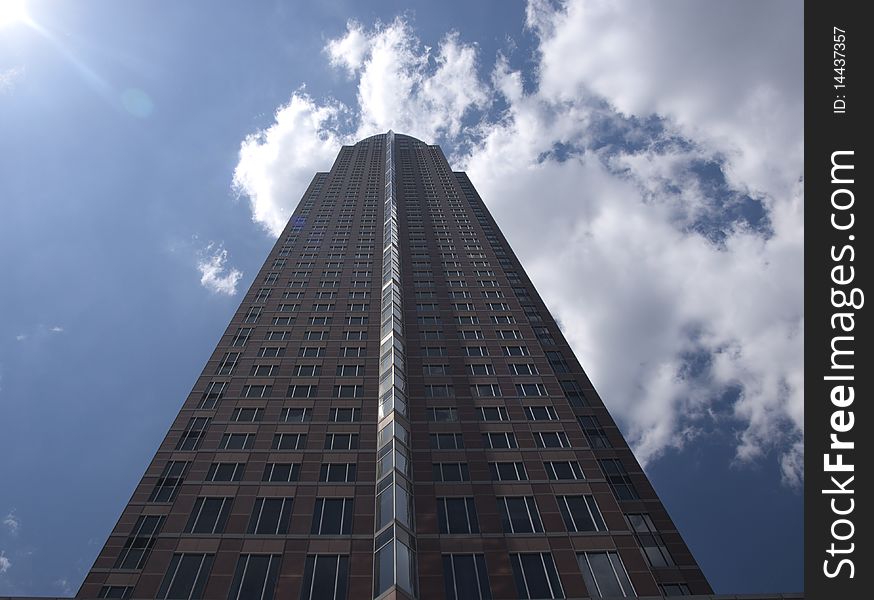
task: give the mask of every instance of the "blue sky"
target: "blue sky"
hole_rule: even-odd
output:
[[[74,593],[280,229],[315,170],[327,170],[340,145],[389,128],[441,144],[454,167],[468,171],[618,421],[713,586],[721,593],[801,590],[801,443],[803,435],[802,168],[802,6],[796,2],[662,2],[543,2],[182,2],[29,0],[25,6],[29,19],[0,28],[0,336],[0,595]]]

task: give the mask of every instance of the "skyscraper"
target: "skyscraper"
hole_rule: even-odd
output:
[[[217,346],[81,588],[78,597],[279,599],[385,598],[458,599],[650,597],[713,593],[707,582],[561,332],[465,173],[452,172],[439,147],[391,131],[342,148],[330,172],[316,174]],[[531,210],[549,209],[534,197]]]

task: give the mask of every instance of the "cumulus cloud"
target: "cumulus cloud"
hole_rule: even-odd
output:
[[[4,70],[0,70],[0,95],[11,92],[20,79],[24,76],[24,67],[13,67]]]
[[[242,272],[227,265],[228,252],[222,245],[211,242],[201,252],[197,267],[201,275],[201,285],[215,294],[235,295],[237,291],[236,286],[242,276]]]
[[[13,535],[17,534],[20,528],[20,521],[16,515],[15,516],[15,511],[11,511],[3,518],[2,524],[7,528],[9,532]]]
[[[4,551],[0,551],[0,574],[6,573],[10,569],[12,565],[11,561],[6,557]]]
[[[560,4],[531,0],[525,22],[537,39],[536,57],[521,72],[499,55],[488,79],[478,77],[477,47],[448,32],[433,53],[401,18],[369,28],[355,21],[324,49],[330,63],[351,77],[357,88],[357,107],[296,93],[277,113],[274,125],[244,140],[233,185],[252,203],[253,218],[277,236],[315,171],[328,169],[340,145],[389,128],[443,145],[456,168],[467,170],[644,465],[672,448],[681,449],[707,431],[732,432],[740,464],[776,452],[785,482],[796,484],[802,480],[803,393],[802,214],[801,11],[792,3],[703,3],[675,0],[659,4],[573,0]],[[782,26],[766,35],[767,54],[744,43],[760,28],[776,22]],[[498,100],[503,111],[494,118],[489,112]],[[532,212],[533,203],[551,208]]]
[[[64,328],[60,326],[52,326],[49,331],[53,333],[60,333],[64,331]]]

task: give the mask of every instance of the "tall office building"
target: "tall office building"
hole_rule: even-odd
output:
[[[342,599],[403,598],[468,600],[526,598],[655,597],[713,593],[704,577],[561,332],[465,173],[453,172],[439,148],[390,131],[343,148],[329,173],[317,173],[217,346],[81,588],[79,598]],[[531,210],[550,210],[546,199],[531,198]]]

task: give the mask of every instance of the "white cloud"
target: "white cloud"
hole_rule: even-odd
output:
[[[201,251],[197,266],[201,276],[201,285],[212,292],[228,295],[235,295],[237,291],[236,286],[242,276],[242,272],[227,265],[227,250],[220,245],[211,242]]]
[[[12,565],[11,561],[6,557],[4,551],[0,551],[0,574],[6,573],[10,569]]]
[[[297,203],[316,172],[328,169],[343,142],[335,132],[336,121],[344,110],[339,104],[330,103],[319,105],[303,92],[299,91],[294,93],[288,103],[276,109],[274,124],[266,129],[250,135],[241,144],[239,160],[234,173],[233,186],[237,193],[248,197],[254,222],[258,223],[274,236],[280,234]]]
[[[642,462],[655,460],[670,448],[682,448],[710,429],[735,433],[738,461],[752,461],[776,450],[786,483],[798,483],[802,477],[803,395],[802,215],[800,9],[789,3],[701,3],[672,0],[656,7],[643,3],[572,0],[564,4],[530,1],[526,20],[539,42],[532,86],[523,86],[523,75],[500,56],[488,82],[478,78],[476,48],[449,32],[433,55],[402,19],[368,28],[350,21],[345,34],[325,46],[329,61],[355,79],[358,106],[350,108],[297,93],[277,112],[275,125],[244,140],[234,186],[252,202],[253,218],[277,236],[315,171],[328,169],[340,145],[390,128],[454,150],[453,163],[466,170],[496,218]],[[745,41],[767,24],[772,29],[765,54]],[[495,120],[485,113],[497,98],[507,107]],[[463,129],[466,118],[478,124]]]
[[[15,514],[14,510],[7,513],[2,522],[2,523],[9,531],[13,535],[17,534],[20,528],[20,522],[19,518]]]
[[[64,328],[60,326],[52,326],[49,331],[53,333],[60,333],[64,331]]]
[[[23,341],[29,337],[25,334],[19,334],[15,336],[16,341]]]
[[[19,80],[23,78],[25,71],[23,67],[13,67],[4,70],[0,70],[0,95],[11,92],[17,84]]]

